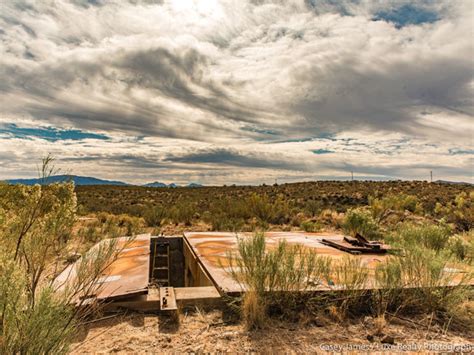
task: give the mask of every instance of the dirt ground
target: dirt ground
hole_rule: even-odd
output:
[[[71,348],[72,354],[102,354],[109,353],[132,354],[155,353],[199,353],[218,352],[297,353],[350,352],[388,351],[409,353],[430,352],[474,352],[474,334],[466,332],[450,332],[437,325],[433,325],[428,316],[410,320],[394,318],[388,320],[381,333],[377,334],[377,321],[370,317],[342,323],[338,323],[330,320],[317,318],[304,320],[298,323],[291,323],[273,319],[266,329],[248,332],[239,321],[228,322],[223,312],[215,310],[207,312],[195,310],[180,313],[178,325],[171,317],[153,314],[131,313],[119,315],[84,325]]]

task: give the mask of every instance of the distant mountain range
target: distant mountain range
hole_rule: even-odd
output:
[[[48,178],[46,182],[47,184],[61,182],[73,181],[76,186],[95,185],[103,185],[126,186],[137,186],[154,187],[158,187],[175,188],[180,186],[173,183],[167,184],[160,182],[154,182],[142,185],[136,185],[118,181],[98,179],[98,178],[82,176],[70,175],[56,175]],[[10,184],[21,184],[28,185],[41,184],[43,183],[42,179],[36,178],[34,179],[10,179],[5,181]],[[195,183],[191,183],[185,186],[194,188],[202,187],[202,185]]]
[[[162,182],[157,181],[141,185],[126,183],[121,181],[107,180],[91,177],[72,175],[56,175],[48,178],[47,183],[51,183],[73,181],[76,186],[97,185],[129,186],[139,186],[161,188],[168,188],[185,187],[196,188],[204,186],[197,183],[190,183],[186,185],[178,185],[174,183],[167,184]],[[36,178],[31,179],[10,179],[5,181],[10,184],[21,184],[28,185],[41,184],[43,180]],[[461,184],[472,185],[472,183],[441,180],[437,180],[433,183],[446,184]]]

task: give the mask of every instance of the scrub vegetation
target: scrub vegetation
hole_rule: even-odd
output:
[[[336,324],[366,317],[372,318],[374,331],[381,334],[394,317],[414,317],[428,314],[431,321],[447,329],[473,330],[473,289],[462,285],[472,281],[472,264],[474,260],[474,193],[471,185],[417,182],[343,182],[327,181],[264,186],[240,186],[185,188],[158,188],[119,186],[74,186],[68,183],[29,186],[0,184],[0,353],[65,353],[83,321],[93,310],[88,307],[77,308],[72,305],[85,301],[78,296],[90,293],[97,280],[114,259],[117,249],[114,239],[121,236],[132,236],[146,232],[156,234],[177,234],[184,230],[254,231],[253,237],[239,239],[237,254],[231,256],[230,274],[248,291],[239,302],[241,318],[248,330],[266,329],[273,321],[310,322],[328,318]],[[382,240],[393,247],[393,253],[373,270],[368,270],[358,259],[348,255],[336,261],[300,246],[290,245],[284,242],[267,249],[264,241],[267,230],[341,231],[350,235],[360,234],[371,240]],[[83,255],[77,284],[60,287],[54,282],[55,276],[79,255]],[[92,258],[84,254],[91,246],[106,238],[112,238]],[[40,175],[46,178],[55,172],[50,158],[46,158]],[[338,291],[331,294],[312,292],[321,284]],[[375,281],[375,291],[367,291],[363,286]],[[453,269],[465,270],[461,277],[454,277]],[[306,291],[296,295],[292,290]]]
[[[377,266],[372,278],[374,283],[370,285],[370,270],[362,264],[361,259],[348,254],[339,260],[316,254],[312,249],[306,249],[299,245],[289,245],[282,240],[275,248],[266,249],[264,233],[257,233],[252,237],[238,239],[238,253],[230,255],[230,274],[239,283],[244,291],[241,302],[241,315],[248,329],[264,328],[272,317],[278,316],[287,319],[309,312],[313,314],[330,313],[337,322],[360,316],[369,316],[386,320],[388,313],[392,316],[411,316],[430,313],[433,321],[438,322],[444,326],[474,331],[473,317],[474,306],[472,286],[473,274],[470,259],[460,259],[455,250],[440,248],[440,241],[447,243],[450,238],[458,238],[448,234],[445,226],[418,226],[404,225],[391,234],[391,239],[400,252],[391,256]],[[337,292],[317,292],[320,285]],[[466,272],[456,274],[452,272],[454,266]],[[287,292],[300,289],[300,293]],[[367,286],[372,286],[373,290],[367,290]]]
[[[81,321],[93,311],[80,296],[92,294],[97,290],[96,281],[115,258],[116,248],[114,241],[105,244],[92,255],[84,256],[78,268],[76,281],[58,284],[55,280],[56,275],[64,268],[71,242],[76,215],[76,198],[72,183],[28,186],[21,185],[11,186],[0,184],[0,354],[55,354],[68,352],[69,345]],[[46,180],[54,171],[51,158],[45,158],[40,175]]]
[[[251,231],[261,229],[303,229],[309,231],[317,231],[324,227],[341,228],[344,214],[353,209],[358,213],[350,213],[352,219],[343,228],[366,228],[369,233],[376,232],[374,226],[392,226],[405,221],[426,221],[438,223],[442,220],[459,232],[469,231],[474,226],[474,191],[471,185],[463,184],[431,183],[419,181],[399,181],[381,182],[359,181],[344,182],[338,181],[320,181],[266,186],[233,186],[186,188],[156,188],[129,186],[77,186],[76,190],[80,214],[85,215],[103,212],[115,215],[126,215],[143,218],[148,227],[163,227],[168,225],[194,227],[204,223],[208,225],[208,229],[232,231],[240,230]]]

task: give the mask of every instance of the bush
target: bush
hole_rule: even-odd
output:
[[[431,224],[415,225],[408,223],[400,225],[390,239],[395,243],[405,248],[411,248],[415,246],[420,246],[439,252],[445,249],[450,238],[451,231],[447,225],[437,225]]]
[[[374,220],[370,212],[366,210],[362,209],[350,209],[346,214],[343,225],[343,228],[345,232],[353,236],[358,233],[368,239],[376,239],[381,237],[378,225]]]
[[[270,224],[283,224],[289,222],[290,218],[290,211],[288,203],[286,202],[284,198],[280,196],[272,203],[266,194],[261,195],[253,194],[246,200],[247,207],[249,211],[251,217],[256,217],[263,225]]]
[[[369,293],[366,289],[368,280],[369,272],[367,268],[363,264],[361,259],[349,255],[345,255],[339,262],[332,263],[332,281],[337,285],[337,289],[340,291],[339,298],[341,300],[333,303],[338,306],[338,312],[342,318],[350,311],[354,312],[359,312],[365,308],[364,303],[364,296]]]
[[[369,204],[374,218],[379,222],[383,220],[387,217],[394,212],[401,212],[408,211],[413,213],[417,211],[421,210],[421,206],[418,202],[417,198],[414,196],[402,194],[398,194],[396,195],[389,195],[379,199],[377,198],[369,198]]]
[[[474,227],[474,192],[467,194],[466,192],[462,192],[455,197],[454,201],[444,206],[441,203],[437,203],[434,211],[437,216],[445,219],[449,222],[455,224],[456,228],[460,231],[468,231]]]
[[[464,234],[451,236],[448,241],[447,247],[452,254],[459,260],[464,261],[471,264],[474,260],[474,229],[469,232]]]
[[[469,284],[472,280],[472,274],[466,272],[462,278],[455,278],[449,267],[451,260],[444,255],[421,246],[414,246],[405,250],[404,256],[393,256],[386,262],[379,265],[376,270],[376,282],[380,289],[380,295],[379,302],[383,303],[383,307],[377,306],[383,310],[404,311],[410,313],[429,313],[434,312],[447,320],[460,302],[472,293]]]
[[[143,213],[143,217],[148,227],[160,227],[164,219],[167,218],[167,210],[160,205],[155,205],[157,206],[150,206],[145,209]]]
[[[261,195],[253,194],[247,199],[247,203],[251,216],[255,217],[263,222],[270,223],[273,216],[273,212],[272,207],[267,196],[265,195]]]
[[[240,231],[244,227],[246,220],[250,217],[250,213],[245,201],[236,199],[224,198],[215,201],[212,205],[210,210],[203,213],[203,220],[207,223],[211,224],[213,230],[230,231]]]
[[[242,305],[242,314],[248,329],[260,328],[264,326],[268,308],[276,308],[282,311],[291,309],[298,297],[297,291],[304,291],[311,285],[318,267],[316,255],[299,245],[289,245],[284,241],[280,241],[275,249],[266,250],[264,233],[257,233],[250,238],[238,238],[238,255],[228,254],[230,262],[229,273],[241,286],[245,293]]]
[[[211,228],[215,231],[228,231],[237,232],[242,230],[245,224],[245,220],[237,218],[230,217],[221,211],[220,213],[210,213],[205,216],[205,221],[211,224]]]
[[[312,217],[314,217],[320,212],[322,205],[323,204],[319,201],[315,200],[308,200],[305,205],[305,209],[308,214]]]
[[[171,215],[173,219],[176,224],[182,223],[187,226],[188,226],[192,225],[192,221],[195,214],[195,210],[194,206],[192,202],[182,202],[177,204],[173,207],[171,211]]]
[[[75,219],[76,198],[73,183],[27,186],[21,185],[12,186],[0,184],[0,354],[54,354],[67,353],[69,345],[77,324],[89,309],[79,297],[88,291],[97,289],[97,281],[115,255],[115,243],[109,243],[92,256],[83,258],[78,271],[78,278],[63,287],[56,285],[51,271],[60,269],[60,260],[65,260],[66,245]],[[43,162],[42,177],[46,180],[51,160],[48,156]]]
[[[325,209],[320,213],[319,217],[319,221],[327,225],[329,225],[335,228],[340,228],[342,227],[344,222],[344,218],[343,214],[329,209]]]
[[[319,223],[311,221],[312,220],[309,220],[302,222],[300,226],[305,232],[316,232],[320,230],[321,229],[321,225],[320,227]]]

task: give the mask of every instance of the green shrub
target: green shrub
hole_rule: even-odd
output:
[[[150,206],[146,208],[145,209],[143,213],[143,217],[148,227],[160,227],[162,223],[167,217],[167,212],[165,208],[163,206],[159,205],[154,205],[156,206]]]
[[[54,280],[55,274],[51,275],[51,271],[60,269],[60,262],[66,258],[68,238],[71,233],[75,219],[76,199],[73,183],[26,186],[0,184],[0,354],[67,354],[77,324],[89,309],[80,296],[97,289],[97,281],[110,264],[116,254],[115,242],[107,243],[90,257],[84,256],[78,270],[76,279],[57,286]],[[53,171],[50,166],[52,160],[49,156],[43,160],[42,178],[46,180]]]
[[[276,248],[267,250],[264,233],[257,233],[250,238],[238,238],[238,255],[228,254],[230,262],[229,273],[241,286],[245,293],[242,305],[242,313],[248,329],[259,328],[264,326],[268,308],[277,308],[282,311],[290,311],[299,297],[295,291],[303,291],[312,285],[316,272],[320,270],[316,255],[299,245],[289,245],[284,241],[280,241]]]
[[[184,201],[186,202],[181,202],[177,204],[173,207],[171,211],[171,215],[173,219],[176,224],[182,223],[187,226],[188,226],[192,225],[192,221],[194,217],[196,211],[193,203],[188,201]]]
[[[400,212],[409,211],[413,213],[417,211],[421,212],[421,206],[415,196],[402,194],[395,195],[389,195],[382,198],[369,198],[369,204],[374,218],[379,222],[383,220],[387,217],[394,212]]]
[[[316,232],[320,230],[321,230],[321,225],[320,227],[319,223],[309,220],[308,220],[301,223],[300,228],[304,230],[306,232]]]
[[[247,199],[247,203],[251,216],[255,217],[259,220],[266,223],[270,223],[273,217],[273,209],[271,204],[268,199],[267,195],[261,195],[253,194]]]
[[[380,238],[381,234],[378,226],[374,219],[369,211],[362,209],[350,209],[346,214],[343,224],[343,228],[345,232],[353,236],[358,233],[366,238],[371,239],[375,239]]]
[[[215,201],[212,205],[210,210],[204,212],[202,219],[207,223],[211,224],[213,230],[232,231],[240,231],[244,227],[246,220],[251,216],[245,201],[237,199],[224,198]]]
[[[420,246],[413,246],[407,250],[406,248],[403,256],[393,256],[387,261],[378,266],[375,273],[377,285],[380,289],[378,301],[384,306],[377,306],[379,310],[405,311],[409,313],[429,313],[434,312],[447,320],[458,305],[470,294],[472,295],[469,284],[472,280],[472,272],[464,273],[461,278],[456,274],[449,271],[451,260],[445,254]]]
[[[100,240],[102,239],[102,235],[98,231],[96,224],[90,224],[80,228],[77,233],[79,237],[84,239],[84,241],[88,244],[94,244]]]
[[[443,206],[442,204],[438,202],[435,207],[434,212],[437,216],[445,219],[449,222],[454,224],[459,231],[468,231],[474,227],[474,192],[470,192],[468,195],[466,192],[462,192],[455,197],[454,201]]]
[[[470,232],[458,235],[451,236],[448,241],[448,245],[447,247],[452,254],[459,260],[464,261],[467,263],[472,263],[474,260],[474,230],[471,230]]]
[[[414,246],[420,246],[439,252],[444,249],[447,245],[451,232],[447,225],[438,225],[430,224],[416,225],[408,223],[404,223],[398,227],[396,231],[392,234],[391,241],[402,246],[403,247],[410,248]]]
[[[314,217],[320,213],[322,207],[322,203],[320,201],[314,200],[308,200],[305,204],[305,211],[312,217]]]
[[[245,224],[245,220],[237,218],[229,217],[225,214],[221,212],[222,213],[216,213],[211,215],[206,218],[207,222],[211,224],[212,230],[217,231],[228,231],[237,232],[242,230]]]
[[[331,269],[332,280],[335,284],[335,288],[339,291],[339,295],[340,301],[334,303],[338,308],[338,312],[341,317],[345,317],[348,312],[359,312],[365,308],[364,303],[364,296],[369,293],[366,289],[368,282],[369,271],[363,264],[361,259],[349,255],[345,255],[340,261],[332,263],[332,271]]]
[[[251,217],[255,217],[263,224],[283,224],[289,222],[290,218],[290,209],[288,204],[282,196],[280,196],[272,203],[266,194],[261,195],[253,194],[246,200],[247,207]]]

